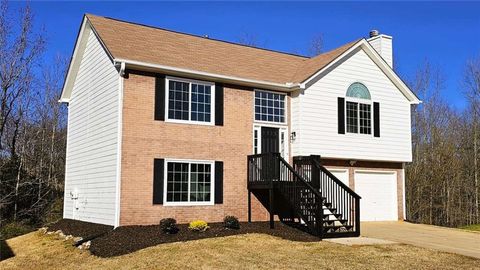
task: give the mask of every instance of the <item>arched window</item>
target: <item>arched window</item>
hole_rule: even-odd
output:
[[[363,83],[355,82],[348,87],[346,95],[346,127],[347,133],[371,134],[372,130],[371,103],[371,97],[370,93],[368,89]]]
[[[352,84],[348,88],[346,96],[348,97],[364,99],[370,100],[371,98],[370,93],[367,87],[361,83],[357,82],[356,82]]]

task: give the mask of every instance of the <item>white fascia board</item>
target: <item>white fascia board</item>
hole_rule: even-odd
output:
[[[405,96],[410,102],[410,104],[418,104],[422,102],[418,98],[392,69],[366,40],[362,39],[334,60],[300,84],[300,88],[304,89],[308,84],[324,73],[329,70],[335,65],[353,52],[359,48],[363,49],[369,56],[374,62],[386,75],[397,87]]]
[[[372,46],[369,42],[364,39],[361,41],[361,45],[364,50],[370,57],[380,68],[387,76],[407,98],[411,104],[418,104],[422,102],[410,89],[404,82],[386,62]]]
[[[70,60],[69,67],[65,78],[61,96],[59,100],[60,103],[67,103],[70,101],[71,93],[79,68],[88,42],[88,38],[90,34],[90,31],[93,31],[98,41],[112,61],[113,63],[113,58],[111,54],[91,24],[86,16],[84,16],[75,44],[74,50],[72,56]]]
[[[89,31],[91,31],[91,28],[87,22],[87,18],[84,16],[76,41],[74,49],[72,56],[70,60],[69,67],[65,78],[61,95],[59,102],[62,103],[68,103],[70,99],[71,93],[73,86],[80,64],[83,53],[88,39],[83,37],[88,37]]]
[[[186,76],[195,79],[200,79],[208,81],[210,80],[231,83],[235,83],[240,85],[264,88],[280,91],[289,92],[299,89],[301,85],[297,83],[286,83],[284,84],[265,81],[248,79],[239,77],[223,75],[199,71],[156,64],[132,60],[116,58],[113,62],[118,63],[125,63],[127,69],[130,68],[137,70],[160,72],[165,72],[170,75],[179,76]]]

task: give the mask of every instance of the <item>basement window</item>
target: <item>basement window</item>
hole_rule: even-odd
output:
[[[214,203],[213,198],[214,174],[212,161],[198,161],[176,160],[166,160],[165,180],[165,205],[213,205]]]

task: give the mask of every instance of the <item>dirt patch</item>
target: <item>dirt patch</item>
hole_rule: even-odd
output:
[[[141,249],[160,244],[193,240],[251,233],[260,233],[275,236],[294,241],[309,242],[319,241],[319,238],[277,222],[274,229],[270,229],[268,222],[256,222],[252,223],[241,223],[239,230],[228,229],[224,228],[222,223],[209,223],[210,229],[204,232],[193,232],[188,229],[188,224],[182,224],[178,225],[180,231],[176,234],[169,235],[163,233],[158,225],[142,226],[131,226],[119,227],[103,236],[92,240],[90,251],[95,255],[102,257],[111,257],[130,253]]]
[[[76,237],[81,237],[85,239],[91,238],[96,236],[101,235],[113,230],[113,226],[105,225],[68,219],[63,219],[48,227],[48,231],[54,232],[60,230],[66,235],[72,235]]]

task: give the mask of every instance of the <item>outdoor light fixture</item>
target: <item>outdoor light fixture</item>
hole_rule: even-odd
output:
[[[295,141],[296,137],[296,132],[291,132],[290,138],[291,142]]]

